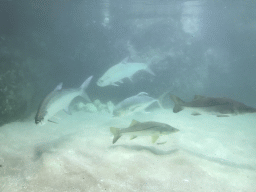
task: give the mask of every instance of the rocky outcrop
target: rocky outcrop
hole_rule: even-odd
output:
[[[23,94],[22,89],[26,87],[27,88],[29,88],[30,84],[26,79],[26,75],[19,60],[19,58],[12,57],[7,55],[1,55],[0,58],[0,125],[17,119],[23,116],[24,115],[27,108],[27,101]]]

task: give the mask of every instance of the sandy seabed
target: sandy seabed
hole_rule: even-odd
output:
[[[43,192],[83,192],[99,192],[103,191],[116,192],[142,192],[146,191],[171,192],[223,192],[256,192],[256,114],[250,114],[227,117],[218,117],[209,115],[191,116],[186,110],[174,115],[173,111],[160,109],[149,113],[139,113],[129,116],[113,119],[109,113],[96,113],[76,112],[71,117],[62,112],[57,115],[60,119],[58,124],[49,123],[43,126],[36,126],[33,120],[26,122],[16,122],[0,127],[0,192],[28,191]],[[132,119],[140,121],[154,121],[166,123],[180,130],[180,132],[166,136],[161,136],[156,144],[151,144],[151,137],[139,137],[133,140],[126,136],[121,137],[116,144],[112,144],[113,137],[108,128],[112,126],[122,128],[128,127]]]

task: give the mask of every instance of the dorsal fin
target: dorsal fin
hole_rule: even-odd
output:
[[[125,58],[121,61],[122,64],[126,64],[129,58],[129,56]]]
[[[140,122],[133,119],[130,125],[130,127],[140,123]]]
[[[138,96],[142,96],[147,95],[149,94],[145,92],[141,92],[136,95]]]
[[[61,81],[61,83],[57,85],[57,86],[54,90],[54,91],[58,91],[62,89],[62,87],[63,83]]]
[[[205,98],[205,96],[199,95],[195,95],[194,98],[194,100],[196,100]]]

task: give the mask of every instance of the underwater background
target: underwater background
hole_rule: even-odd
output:
[[[26,191],[96,191],[130,191],[198,191],[228,191],[255,192],[256,174],[256,120],[255,116],[256,100],[256,0],[221,1],[215,0],[179,1],[175,0],[13,0],[0,0],[0,192]],[[174,109],[177,104],[172,95],[186,107],[198,98],[229,98],[228,107],[235,107],[231,114],[220,116],[191,113],[186,109],[176,113]],[[66,114],[62,109],[43,126],[39,126],[37,120],[44,108],[50,111],[62,104],[62,97],[51,99],[48,93],[64,93],[60,90],[79,92],[81,84],[90,76],[94,76],[85,91],[92,102],[88,102],[81,98],[75,98],[70,105],[71,115]],[[127,64],[146,64],[150,70],[140,69],[130,77],[117,82],[117,86],[99,86],[98,81],[108,70],[123,62]],[[138,125],[152,121],[162,128],[166,125],[171,126],[168,133],[156,137],[151,130],[141,137],[136,135],[136,131],[141,131]],[[123,102],[133,96],[142,99],[147,105],[127,107],[130,114],[126,114]],[[131,138],[120,135],[115,135],[114,131],[123,131],[128,129],[132,130]],[[121,106],[121,115],[113,118],[113,109]],[[129,70],[118,71],[125,77]],[[243,107],[245,103],[245,113],[241,112]],[[111,72],[113,78],[118,73]],[[135,121],[138,127],[133,127]],[[210,102],[208,107],[215,103]]]
[[[24,118],[34,113],[42,99],[62,81],[65,87],[77,87],[88,75],[94,75],[94,82],[111,66],[118,63],[129,55],[133,60],[147,62],[156,75],[155,76],[145,73],[135,74],[131,83],[128,79],[122,86],[116,87],[110,86],[102,88],[92,83],[91,88],[91,97],[99,100],[118,102],[130,95],[143,91],[150,93],[153,97],[158,97],[164,92],[168,90],[172,91],[184,98],[189,98],[196,94],[228,97],[256,107],[255,99],[256,91],[255,62],[256,42],[255,21],[256,17],[254,1],[166,1],[124,1],[120,0],[92,1],[79,0],[73,1],[61,1],[39,0],[29,1],[1,0],[0,5],[0,78],[0,98],[1,124],[7,123],[20,118]]]

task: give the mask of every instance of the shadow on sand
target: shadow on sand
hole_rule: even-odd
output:
[[[130,145],[117,145],[109,147],[110,149],[123,148],[136,151],[147,151],[153,154],[158,155],[171,155],[176,153],[179,151],[181,151],[186,152],[189,158],[189,155],[197,157],[208,161],[220,164],[225,166],[242,169],[254,171],[256,171],[256,168],[253,166],[249,164],[237,163],[224,159],[216,157],[212,157],[192,151],[183,148],[170,150],[167,151],[161,150],[151,146],[150,147],[146,146],[136,145],[128,146]]]
[[[176,153],[178,150],[179,149],[175,149],[166,151],[158,149],[154,147],[143,146],[139,145],[131,145],[133,146],[125,145],[113,145],[115,146],[111,146],[110,148],[115,149],[115,148],[119,148],[119,147],[131,150],[140,151],[147,151],[153,154],[158,155],[168,155]]]

